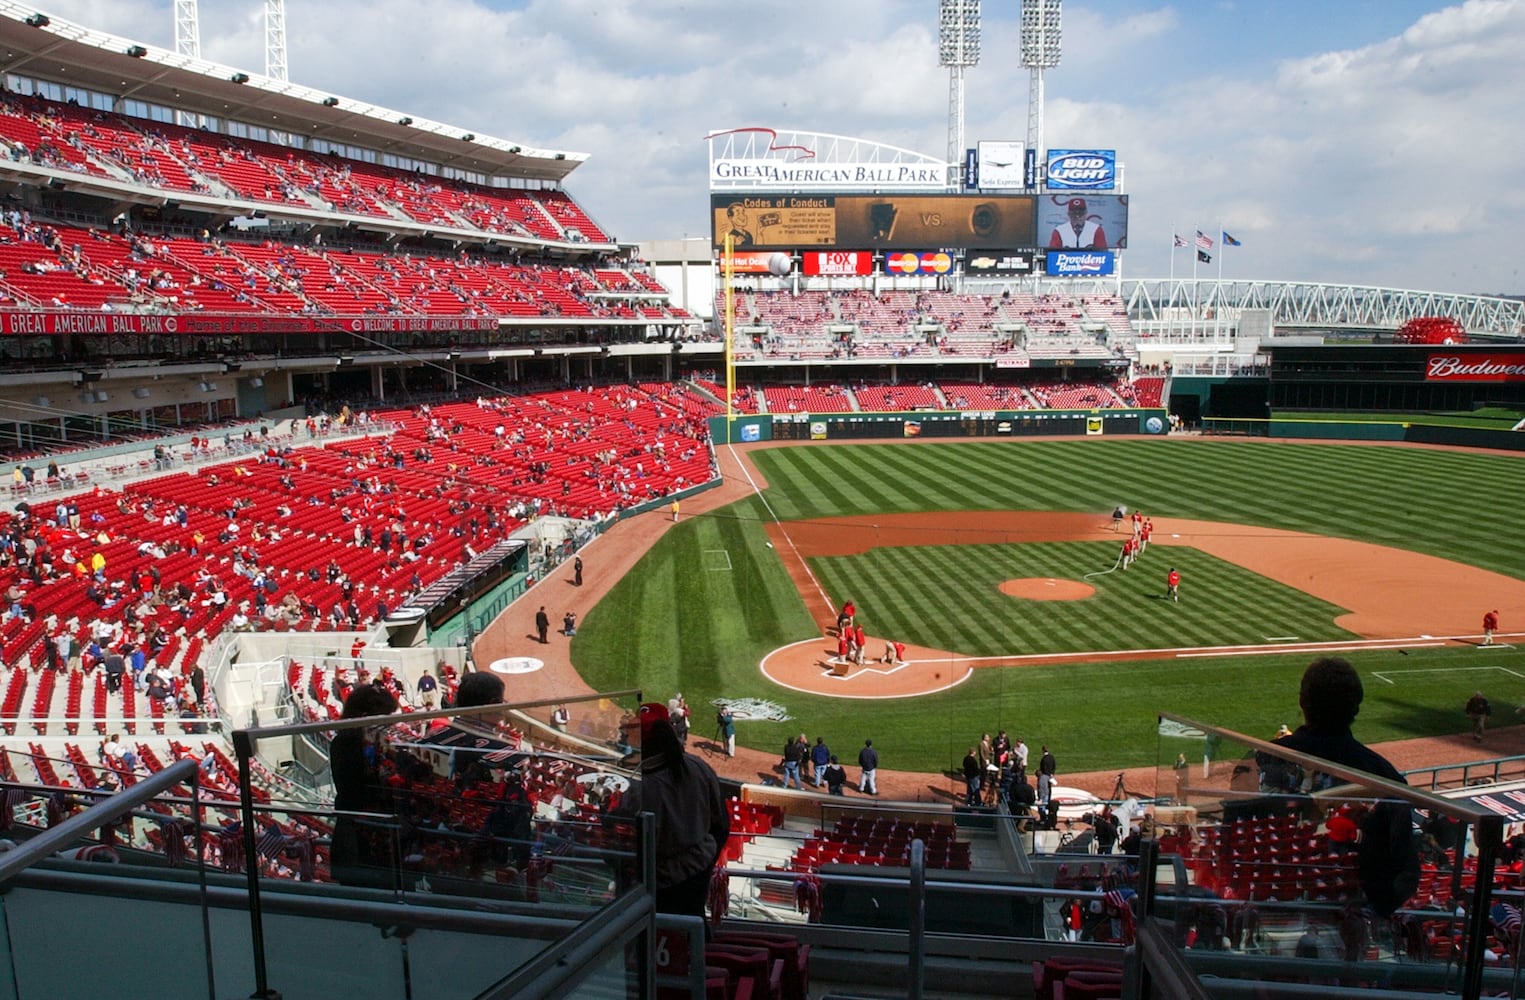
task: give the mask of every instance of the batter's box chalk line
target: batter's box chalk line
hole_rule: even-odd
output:
[[[727,549],[704,549],[702,553],[706,570],[710,572],[730,572],[734,569]]]
[[[1492,665],[1488,666],[1429,668],[1420,668],[1373,672],[1372,676],[1390,685],[1396,685],[1397,681],[1390,678],[1406,674],[1449,673],[1483,671],[1497,671],[1519,678],[1525,676],[1511,669],[1502,666]]]

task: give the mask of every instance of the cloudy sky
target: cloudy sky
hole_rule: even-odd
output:
[[[1132,277],[1169,274],[1172,232],[1227,231],[1243,243],[1222,258],[1227,277],[1343,282],[1455,291],[1525,293],[1520,241],[1525,225],[1524,142],[1520,112],[1525,81],[1525,0],[1473,0],[1450,6],[1431,0],[1109,0],[1069,1],[1063,12],[1063,63],[1047,75],[1046,146],[1117,148],[1132,206],[1125,272]],[[603,225],[623,240],[669,239],[707,232],[707,131],[746,125],[853,135],[938,155],[946,151],[947,74],[937,66],[937,0],[780,0],[759,4],[687,0],[286,0],[291,80],[528,145],[586,151],[591,157],[567,186]],[[1017,64],[1017,0],[983,0],[983,58],[966,76],[967,139],[1023,138],[1026,133],[1027,76]],[[202,55],[258,73],[265,66],[261,0],[200,0]],[[150,44],[173,47],[172,0],[46,0],[41,10]],[[1191,271],[1186,251],[1177,251],[1176,274]]]

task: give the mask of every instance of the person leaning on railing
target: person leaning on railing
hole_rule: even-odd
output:
[[[1276,740],[1275,744],[1406,785],[1404,778],[1389,761],[1357,740],[1350,729],[1365,694],[1360,677],[1348,661],[1337,657],[1315,659],[1303,674],[1298,700],[1306,722],[1290,735]],[[1357,850],[1357,874],[1368,905],[1381,916],[1388,916],[1410,899],[1419,884],[1418,849],[1413,837],[1413,810],[1403,801],[1378,800],[1359,821],[1360,835]],[[1310,791],[1331,787],[1336,783],[1329,775],[1314,774]]]

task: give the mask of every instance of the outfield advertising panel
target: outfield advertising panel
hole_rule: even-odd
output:
[[[1429,355],[1426,365],[1425,376],[1426,381],[1482,382],[1508,382],[1525,381],[1525,352],[1498,351],[1487,353],[1438,353]]]
[[[1050,149],[1047,155],[1047,187],[1052,190],[1077,190],[1110,191],[1116,187],[1116,164],[1115,149]]]
[[[1056,251],[1052,250],[1047,252],[1045,270],[1049,276],[1105,276],[1113,274],[1115,269],[1115,255],[1109,251]]]
[[[1156,435],[1168,433],[1168,416],[1163,409],[1089,410],[960,411],[920,412],[913,415],[890,413],[814,414],[778,414],[771,416],[771,425],[763,434],[764,439],[783,441],[940,437],[1027,436],[1085,436],[1092,421],[1097,421],[1105,435]],[[711,429],[717,440],[724,440],[724,418],[711,418]]]
[[[1085,193],[1049,193],[1039,198],[1037,204],[1037,223],[1038,245],[1053,249],[1126,249],[1128,233],[1128,196]]]
[[[856,251],[810,251],[802,254],[802,272],[808,276],[861,276],[871,274],[873,270],[873,252],[860,250]]]
[[[966,257],[964,267],[965,273],[971,276],[989,275],[996,276],[1028,275],[1035,273],[1035,254],[1029,250],[1016,250],[996,250],[985,253],[974,253]]]
[[[774,255],[774,251],[739,251],[732,254],[734,274],[766,274],[771,273],[770,262]],[[722,267],[724,258],[722,253]]]
[[[742,195],[732,193],[711,195],[713,239],[717,248],[729,233],[737,250],[817,248],[856,249],[995,248],[1034,246],[1036,197],[1025,195],[960,194],[819,194]]]
[[[883,264],[884,273],[892,275],[931,274],[948,274],[953,270],[954,260],[950,253],[939,251],[890,251],[885,254]]]

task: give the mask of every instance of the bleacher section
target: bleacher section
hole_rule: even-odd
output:
[[[611,238],[563,191],[488,187],[245,139],[237,140],[219,134],[15,94],[6,94],[0,106],[0,135],[15,158],[158,189],[331,211],[338,214],[417,222],[499,236],[525,237],[554,242],[611,243]]]
[[[39,308],[99,309],[149,305],[169,311],[316,316],[386,314],[433,316],[496,316],[631,319],[682,319],[687,315],[637,280],[647,276],[621,269],[533,266],[485,257],[394,254],[206,237],[202,239],[22,222],[15,217],[0,229],[0,285],[14,303]],[[600,274],[617,287],[601,284]]]
[[[66,720],[68,734],[105,731],[104,719],[123,719],[127,734],[189,732],[201,718],[175,719],[173,709],[209,644],[228,628],[349,631],[369,627],[409,597],[540,514],[593,519],[708,481],[713,474],[705,417],[719,407],[669,384],[572,390],[374,414],[392,433],[321,447],[282,434],[264,440],[264,449],[224,463],[140,479],[116,491],[101,488],[40,502],[30,514],[0,514],[0,529],[16,542],[0,563],[0,592],[16,589],[0,621],[0,661],[10,666],[0,680],[0,724],[12,735],[22,726],[48,736],[46,720]],[[159,696],[132,678],[150,676],[156,667],[167,673],[170,696]],[[107,681],[113,655],[125,682]],[[25,555],[29,540],[39,555]]]

